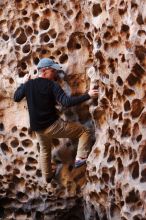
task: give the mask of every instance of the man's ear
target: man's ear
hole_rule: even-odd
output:
[[[42,75],[44,78],[46,74],[45,73],[45,69],[43,69],[42,71]]]

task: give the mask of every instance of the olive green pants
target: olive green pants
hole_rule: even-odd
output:
[[[47,178],[51,177],[52,173],[51,164],[51,155],[52,139],[55,138],[72,138],[70,139],[78,138],[79,140],[78,145],[76,158],[86,158],[88,155],[90,151],[91,143],[91,135],[89,130],[82,125],[78,123],[74,122],[68,122],[61,120],[63,119],[59,119],[52,124],[52,125],[45,129],[36,132],[36,135],[40,145],[40,162],[42,173],[44,180],[47,180]]]

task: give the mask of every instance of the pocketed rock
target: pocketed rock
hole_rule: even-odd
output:
[[[146,81],[146,30],[145,26],[146,20],[146,0],[123,0],[84,1],[34,0],[6,0],[0,3],[0,43],[1,47],[0,56],[0,66],[1,70],[0,79],[0,209],[0,219],[48,219],[52,220],[59,219],[101,220],[105,219],[114,220],[146,220],[146,195],[145,191],[146,173],[146,141],[145,137],[146,131]],[[24,76],[28,73],[33,79],[37,74],[37,64],[42,57],[49,57],[61,64],[65,72],[61,76],[60,83],[67,94],[79,95],[85,92],[91,87],[97,88],[99,92],[98,98],[72,108],[60,110],[60,114],[64,119],[79,121],[91,129],[94,145],[87,161],[87,165],[75,170],[71,168],[70,163],[59,165],[57,178],[50,184],[46,185],[42,184],[42,180],[39,161],[39,146],[34,133],[30,131],[26,100],[19,103],[14,103],[13,94],[16,88],[23,82]],[[54,147],[65,146],[72,150],[71,162],[72,164],[76,153],[72,149],[77,146],[76,140],[53,140]]]

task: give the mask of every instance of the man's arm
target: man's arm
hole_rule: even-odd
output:
[[[20,102],[25,96],[25,84],[21,84],[17,89],[14,94],[14,101],[16,102]]]
[[[91,97],[91,92],[89,92],[83,95],[77,96],[67,96],[63,90],[60,86],[59,84],[55,83],[54,82],[53,88],[53,92],[56,98],[56,100],[64,106],[66,107],[70,107],[81,103],[90,99],[92,96]]]

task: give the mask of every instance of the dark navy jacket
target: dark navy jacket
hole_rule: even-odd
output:
[[[30,126],[32,130],[37,131],[41,130],[46,128],[55,122],[59,117],[56,110],[55,106],[57,102],[61,103],[63,106],[68,107],[76,105],[90,99],[90,95],[86,94],[79,96],[67,96],[58,83],[55,82],[44,78],[35,78],[37,79],[30,80],[25,83],[26,84],[20,84],[22,85],[16,89],[14,96],[14,101],[18,102],[22,100],[25,96],[26,97],[28,108],[30,120]]]

